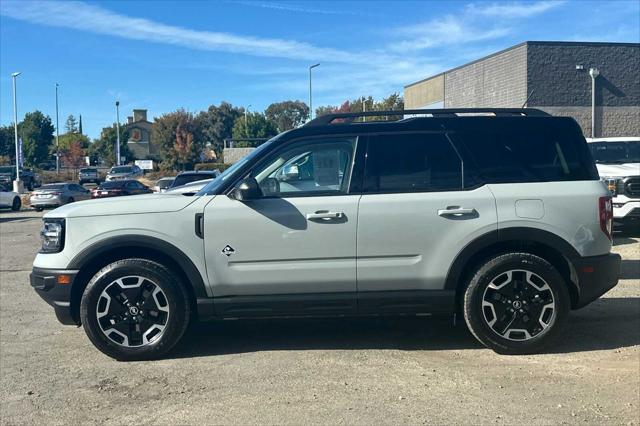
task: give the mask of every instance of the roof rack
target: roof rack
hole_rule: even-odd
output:
[[[407,115],[430,115],[433,117],[457,117],[461,115],[470,115],[491,114],[495,116],[549,116],[551,115],[539,109],[531,108],[459,108],[455,109],[418,109],[387,111],[377,111],[350,113],[337,113],[324,115],[316,118],[305,124],[304,127],[319,126],[333,124],[334,121],[339,120],[339,124],[351,124],[355,119],[360,117],[381,116],[402,116],[401,120],[385,120],[388,121],[400,121]],[[381,121],[374,121],[378,123]]]

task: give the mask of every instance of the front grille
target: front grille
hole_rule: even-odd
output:
[[[632,177],[626,179],[624,183],[624,192],[628,197],[633,198],[640,198],[640,177]]]

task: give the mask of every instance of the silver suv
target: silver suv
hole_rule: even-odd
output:
[[[600,179],[581,130],[572,118],[553,117],[535,109],[443,110],[403,111],[413,117],[397,117],[398,112],[329,115],[320,117],[299,128],[276,136],[230,168],[195,195],[161,194],[71,204],[44,215],[41,249],[34,262],[30,285],[53,307],[61,323],[82,325],[94,346],[113,358],[131,360],[161,357],[174,347],[194,318],[206,319],[399,314],[461,314],[478,341],[502,354],[522,354],[538,351],[560,332],[570,310],[585,306],[617,284],[620,256],[611,253],[612,204],[610,194]],[[387,121],[360,122],[363,115]]]

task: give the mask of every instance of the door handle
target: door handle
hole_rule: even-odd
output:
[[[344,217],[344,213],[340,212],[324,211],[317,211],[314,213],[310,213],[306,215],[307,220],[321,220],[328,219],[326,220],[334,219],[338,219]]]
[[[474,215],[478,214],[476,210],[472,208],[448,208],[446,209],[439,209],[437,212],[438,215],[442,217],[453,216],[457,216]]]

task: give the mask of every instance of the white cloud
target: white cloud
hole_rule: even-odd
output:
[[[473,14],[490,17],[515,18],[525,18],[537,15],[562,5],[565,1],[561,0],[547,0],[535,2],[508,2],[492,3],[470,4],[467,8],[467,12]]]
[[[322,9],[310,8],[297,5],[294,3],[278,3],[272,2],[250,1],[239,1],[238,3],[248,6],[284,11],[315,14],[336,15],[363,15],[353,11],[341,9]],[[335,2],[329,4],[339,5],[341,3]]]

